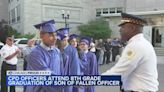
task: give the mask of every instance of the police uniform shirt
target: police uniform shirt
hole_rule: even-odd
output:
[[[140,92],[144,92],[153,91],[153,92],[158,90],[158,86],[159,84],[157,78],[158,80],[157,63],[157,58],[154,49],[150,43],[144,38],[142,33],[140,33],[131,38],[128,43],[124,50],[120,59],[116,65],[112,68],[103,74],[104,75],[120,75],[122,76],[123,88],[125,90],[131,90]]]
[[[1,54],[3,61],[5,61],[7,64],[16,65],[18,61],[17,56],[15,56],[9,60],[5,60],[5,58],[9,56],[10,55],[11,55],[16,52],[16,50],[19,48],[14,45],[10,46],[6,44],[3,48],[2,46],[1,53]]]
[[[96,52],[95,43],[91,42],[90,47],[91,45],[90,51],[92,52]]]

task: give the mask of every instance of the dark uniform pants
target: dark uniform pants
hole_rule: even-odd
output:
[[[8,87],[6,83],[6,75],[8,70],[16,70],[16,65],[7,64],[4,60],[1,67],[1,92],[8,92]],[[15,86],[10,86],[10,92],[15,92]]]
[[[115,62],[116,57],[119,53],[119,47],[115,46],[114,48],[113,46],[112,53],[112,61]]]
[[[23,70],[26,70],[27,68],[27,62],[25,58],[24,59]]]
[[[106,54],[107,58],[106,62],[107,64],[111,62],[110,58],[111,54],[110,51],[107,51]]]

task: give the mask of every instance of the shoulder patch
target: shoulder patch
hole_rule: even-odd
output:
[[[132,59],[135,55],[135,51],[132,49],[128,49],[125,54],[125,55],[128,60]]]

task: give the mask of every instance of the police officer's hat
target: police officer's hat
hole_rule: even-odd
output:
[[[143,19],[143,18],[129,14],[125,13],[121,13],[122,21],[121,19],[121,24],[118,25],[121,26],[125,24],[126,23],[130,23],[140,25],[142,26],[148,23]]]
[[[55,32],[56,30],[55,31],[55,26],[52,24],[55,24],[55,21],[54,20],[50,20],[48,21],[47,21],[34,25],[35,28],[41,30],[39,31],[48,32]]]

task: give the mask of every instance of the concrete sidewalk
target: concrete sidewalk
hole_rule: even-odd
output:
[[[157,58],[158,62],[158,66],[159,80],[160,85],[159,86],[159,91],[157,92],[164,92],[164,87],[163,89],[164,83],[164,70],[163,72],[164,68],[164,56],[158,56]],[[119,89],[119,87],[105,86],[96,86],[96,92],[120,92]],[[103,65],[100,65],[99,68],[101,73],[104,72],[112,67],[115,63],[114,62],[112,63],[107,64]],[[17,67],[18,70],[22,70],[23,68],[23,61],[24,60],[20,59],[19,60]],[[23,87],[19,86],[16,87],[16,92],[23,92]],[[2,61],[1,63],[0,61],[0,67],[1,65]]]

